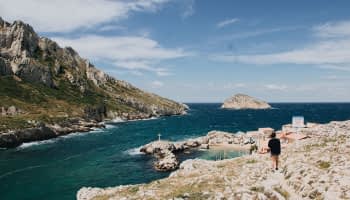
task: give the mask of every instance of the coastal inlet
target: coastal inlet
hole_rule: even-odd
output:
[[[85,133],[75,133],[41,142],[26,143],[16,148],[4,150],[0,150],[0,193],[1,199],[42,199],[47,197],[51,200],[71,200],[76,198],[77,191],[83,187],[97,187],[101,188],[122,185],[147,183],[170,176],[170,172],[158,172],[153,167],[154,157],[145,155],[139,152],[140,147],[158,139],[157,133],[162,133],[161,140],[178,141],[185,141],[189,139],[205,136],[212,130],[218,130],[232,133],[252,131],[262,127],[269,127],[279,130],[283,124],[290,123],[292,116],[301,115],[305,117],[305,121],[324,123],[334,120],[343,120],[350,119],[350,104],[270,104],[275,109],[259,110],[228,110],[220,108],[221,104],[189,104],[190,109],[187,115],[163,117],[155,119],[106,124],[106,129],[101,129]],[[212,149],[210,151],[206,150],[193,151],[189,154],[181,153],[175,154],[181,164],[187,159],[203,158],[215,160],[222,150]],[[238,157],[241,153],[229,152],[231,157]]]

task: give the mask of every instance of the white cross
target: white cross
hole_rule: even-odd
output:
[[[160,140],[161,134],[159,132],[158,137],[159,142]]]

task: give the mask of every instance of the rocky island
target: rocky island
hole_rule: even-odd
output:
[[[221,108],[228,109],[268,109],[272,107],[266,102],[252,97],[244,94],[237,94],[232,97],[227,99],[226,99],[221,107]]]
[[[131,185],[112,187],[103,189],[99,188],[84,187],[77,192],[77,200],[124,199],[130,200],[145,199],[234,199],[257,199],[261,200],[272,199],[282,200],[317,199],[350,199],[350,156],[350,121],[343,121],[313,125],[302,130],[302,134],[306,134],[309,138],[290,144],[283,148],[280,160],[281,166],[280,171],[272,171],[269,154],[258,154],[248,155],[236,158],[218,161],[212,161],[196,159],[184,161],[175,172],[171,173],[168,178],[158,180],[145,184]]]
[[[187,108],[185,105],[141,90],[124,81],[115,79],[97,68],[87,60],[80,57],[78,53],[71,47],[62,48],[56,42],[44,37],[40,37],[31,26],[20,21],[9,23],[0,18],[0,148],[6,148],[15,147],[24,142],[43,140],[78,131],[89,131],[96,127],[103,127],[102,121],[115,119],[132,120],[153,117],[184,114]]]

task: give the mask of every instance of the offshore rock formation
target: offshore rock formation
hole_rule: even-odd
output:
[[[272,172],[270,154],[254,154],[232,159],[217,161],[210,161],[197,159],[184,161],[180,166],[178,170],[174,172],[167,178],[143,184],[113,187],[104,189],[87,187],[80,189],[77,194],[77,200],[108,199],[126,199],[130,200],[143,199],[207,199],[211,200],[218,199],[254,199],[261,200],[274,199],[278,200],[323,199],[336,199],[343,200],[350,199],[350,156],[350,121],[332,122],[328,124],[318,125],[303,130],[303,134],[307,134],[310,138],[293,143],[282,149],[280,161],[280,171]]]
[[[232,97],[228,99],[226,99],[221,107],[223,108],[230,109],[268,109],[272,107],[267,103],[265,101],[259,100],[257,99],[244,94],[237,94]]]
[[[98,69],[86,59],[81,58],[77,52],[70,47],[61,48],[57,43],[47,38],[39,37],[31,26],[20,21],[9,23],[0,18],[0,105],[1,111],[0,134],[24,128],[36,128],[27,120],[33,120],[51,124],[73,118],[78,118],[87,122],[94,120],[98,122],[108,119],[119,118],[125,120],[130,120],[172,115],[185,114],[186,106],[168,99],[141,90],[124,81],[113,78]],[[16,112],[16,118],[9,117],[14,112],[3,111],[13,106],[22,112]]]

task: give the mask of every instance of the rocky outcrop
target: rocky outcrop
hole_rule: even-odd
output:
[[[4,59],[0,57],[0,76],[14,75],[13,74],[13,72],[9,62]]]
[[[157,159],[154,163],[154,168],[159,171],[169,171],[173,170],[177,168],[179,164],[179,162],[174,154],[176,147],[173,143],[166,141],[156,141],[148,144],[142,147],[141,147],[140,151],[144,153],[154,155]]]
[[[103,189],[99,188],[84,187],[77,192],[77,200],[104,199],[127,199],[131,200],[142,199],[253,199],[264,200],[269,199],[284,200],[288,199],[293,200],[303,199],[307,200],[316,199],[336,199],[343,200],[350,199],[350,167],[350,121],[346,121],[314,126],[303,131],[311,138],[292,143],[282,150],[280,158],[281,163],[279,171],[271,170],[270,154],[254,154],[232,159],[217,161],[197,160],[187,160],[180,164],[179,169],[174,172],[167,178],[145,184],[111,187]]]
[[[20,114],[24,113],[23,112],[23,111],[19,109],[14,106],[11,106],[7,108],[5,107],[1,107],[1,108],[0,112],[1,110],[0,116],[12,116]]]
[[[176,154],[183,151],[191,149],[208,149],[212,146],[218,145],[233,144],[239,145],[242,150],[247,150],[254,141],[251,143],[249,139],[247,139],[252,137],[245,134],[236,134],[220,131],[211,131],[205,136],[189,139],[185,141],[172,142],[168,141],[155,141],[145,145],[140,148],[140,153],[141,152],[155,156],[156,160],[154,163],[154,169],[161,171],[171,171],[178,168],[179,163]]]
[[[179,165],[179,162],[175,155],[170,151],[168,150],[164,150],[162,151],[157,153],[157,160],[154,164],[155,169],[159,171],[169,171],[177,169]]]
[[[255,98],[251,97],[247,95],[241,94],[237,94],[232,97],[228,99],[226,99],[221,107],[227,109],[268,109],[272,107],[267,103],[265,101],[259,100]]]

